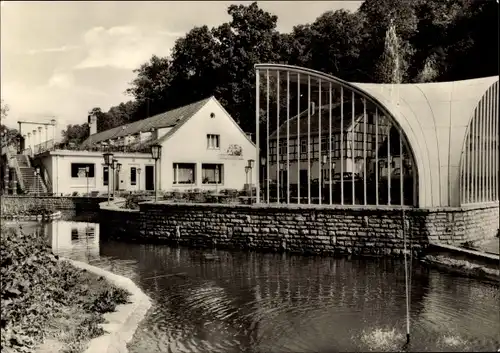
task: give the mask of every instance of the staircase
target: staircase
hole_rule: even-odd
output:
[[[32,194],[47,193],[47,188],[43,181],[41,176],[35,176],[35,168],[31,167],[28,157],[29,156],[17,154],[15,157],[21,173],[21,175],[17,177],[22,178],[24,186],[24,192],[27,194]]]

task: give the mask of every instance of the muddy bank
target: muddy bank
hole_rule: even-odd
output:
[[[455,259],[448,257],[450,256],[442,255],[428,254],[421,259],[422,262],[428,265],[444,271],[463,276],[472,277],[489,282],[500,283],[500,271],[498,267],[494,268],[494,266],[477,264],[465,259]]]

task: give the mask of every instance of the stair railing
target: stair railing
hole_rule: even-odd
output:
[[[48,173],[46,169],[47,168],[42,167],[41,170],[42,174],[43,172],[43,177],[41,177],[42,190],[43,189],[45,189],[45,192],[53,194],[53,190],[52,185],[49,174]]]

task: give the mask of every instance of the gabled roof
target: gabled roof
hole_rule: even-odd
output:
[[[232,117],[217,99],[213,96],[209,97],[206,101],[213,99],[213,100],[222,111],[228,116],[231,121],[235,126],[252,145],[255,146],[255,145],[251,138],[243,131],[239,125]],[[155,142],[160,144],[164,141],[171,137],[188,119],[187,119],[180,122],[163,136],[161,137],[157,140]]]
[[[173,129],[171,131],[176,130],[202,108],[212,97],[210,97],[205,99],[147,118],[97,133],[92,135],[83,142],[81,147],[83,148],[91,146],[93,144],[120,137],[136,134],[140,132],[148,132],[152,129],[166,128],[169,127]]]

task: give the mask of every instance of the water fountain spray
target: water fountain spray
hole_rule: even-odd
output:
[[[391,101],[396,103],[397,110],[399,107],[399,85],[402,80],[402,75],[400,61],[400,45],[393,19],[391,19],[386,35],[385,42],[385,55],[386,63],[388,66],[386,69],[389,74],[387,78],[390,79],[391,85]],[[407,247],[406,226],[404,204],[404,199],[403,188],[400,186],[400,198],[402,214],[402,227],[404,246],[405,285],[406,295],[406,343],[403,348],[405,351],[410,341],[410,290],[409,275],[407,255]],[[401,131],[400,133],[400,164],[402,165],[403,155],[401,137]],[[403,173],[401,165],[400,167],[401,174]],[[411,251],[411,244],[410,246],[410,253]]]

